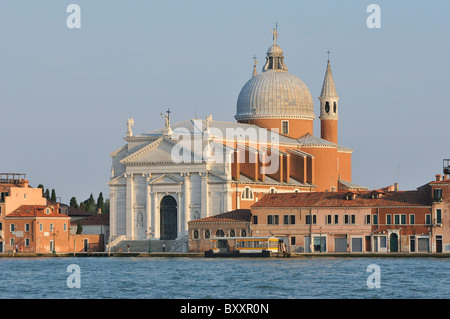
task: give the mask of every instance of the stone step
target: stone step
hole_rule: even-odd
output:
[[[122,252],[128,252],[128,244],[129,246],[129,252],[148,252],[149,248],[149,240],[122,240],[112,248],[111,247],[111,252],[118,252],[121,248]],[[151,240],[151,252],[163,252],[163,245],[165,245],[165,252],[170,252],[172,244],[176,241],[174,240]]]

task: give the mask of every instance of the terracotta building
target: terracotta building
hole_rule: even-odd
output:
[[[370,191],[354,190],[335,192],[268,194],[252,206],[252,219],[251,228],[253,236],[275,236],[283,239],[291,252],[446,252],[450,251],[450,241],[448,213],[450,194],[450,179],[439,179],[412,191],[392,191],[376,190]]]
[[[104,235],[92,234],[70,235],[70,217],[62,213],[59,204],[47,200],[43,195],[41,188],[33,188],[29,186],[29,182],[25,178],[25,174],[0,173],[0,252],[16,251],[26,253],[61,253],[87,251],[104,251]]]
[[[189,237],[188,246],[190,252],[203,252],[212,249],[212,245],[211,238],[218,237],[251,237],[250,227],[251,211],[248,209],[240,209],[220,214],[204,218],[203,218],[188,222],[189,228]]]

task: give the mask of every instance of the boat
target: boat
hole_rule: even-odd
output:
[[[205,257],[269,257],[283,251],[283,241],[276,237],[215,237],[211,239],[213,248],[205,252]]]

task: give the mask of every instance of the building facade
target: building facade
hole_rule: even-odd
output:
[[[112,159],[111,176],[109,183],[110,193],[110,239],[141,240],[150,238],[171,240],[185,238],[188,234],[188,222],[238,209],[248,209],[267,193],[337,191],[342,185],[346,188],[359,188],[351,181],[351,158],[352,150],[339,144],[337,139],[338,99],[329,61],[328,61],[319,101],[320,105],[321,137],[313,136],[314,106],[308,87],[296,76],[288,72],[283,53],[274,35],[274,42],[267,51],[265,64],[261,73],[257,73],[255,64],[252,76],[242,89],[238,97],[235,117],[238,123],[217,121],[208,116],[204,120],[190,119],[174,124],[170,124],[170,111],[162,115],[166,124],[162,128],[138,135],[133,134],[134,119],[127,120],[126,144],[110,154]]]
[[[351,191],[281,194],[268,194],[252,207],[251,231],[254,236],[275,236],[283,239],[291,252],[326,252],[423,253],[433,253],[450,252],[450,222],[448,212],[450,179],[439,178],[439,180],[429,183],[413,191],[385,191],[381,190],[367,191]]]

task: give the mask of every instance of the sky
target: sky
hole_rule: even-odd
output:
[[[342,1],[192,0],[168,1],[138,0],[131,1],[77,0],[20,1],[4,0],[0,3],[0,127],[3,151],[0,157],[0,172],[23,173],[35,188],[39,183],[55,191],[62,202],[68,203],[73,195],[80,201],[102,192],[107,199],[111,162],[110,153],[125,144],[126,119],[135,119],[134,133],[139,134],[162,127],[165,123],[159,114],[170,108],[172,123],[211,114],[214,120],[234,121],[238,93],[252,75],[253,55],[257,56],[259,73],[264,63],[266,50],[273,43],[271,31],[278,22],[278,43],[283,50],[288,71],[297,76],[309,87],[314,103],[316,116],[314,134],[320,136],[319,97],[326,68],[328,49],[339,102],[339,144],[352,149],[352,182],[374,189],[398,183],[401,190],[414,189],[434,179],[435,174],[442,173],[443,158],[450,158],[450,124],[449,84],[450,22],[448,15],[450,4],[447,0],[423,1]],[[73,13],[66,10],[71,3],[80,7],[80,28],[67,28],[67,18]],[[371,3],[380,7],[380,28],[368,28],[367,19],[373,12],[366,12]]]

